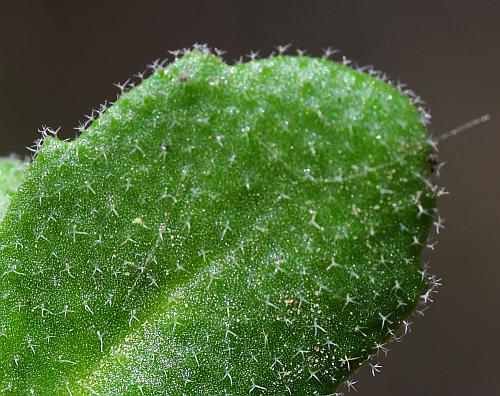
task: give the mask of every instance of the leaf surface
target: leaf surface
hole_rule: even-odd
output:
[[[23,162],[15,158],[0,158],[0,220],[4,217],[10,202],[11,197],[13,196],[22,180],[26,166]]]
[[[380,80],[325,59],[280,56],[230,67],[209,53],[194,50],[156,73],[125,94],[72,143],[46,138],[0,227],[0,285],[3,292],[0,307],[0,390],[13,395],[242,395],[325,394],[340,384],[386,342],[415,307],[428,286],[418,261],[434,208],[434,194],[427,180],[429,146],[421,115],[406,96]]]

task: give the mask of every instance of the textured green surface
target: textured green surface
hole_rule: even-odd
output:
[[[304,395],[329,393],[381,347],[413,309],[428,286],[418,262],[433,212],[434,197],[426,181],[429,146],[420,115],[406,96],[379,80],[324,59],[282,56],[229,67],[214,56],[196,50],[157,72],[123,96],[74,142],[62,142],[51,136],[44,141],[0,228],[0,263],[2,299],[0,306],[0,390],[9,395],[257,395]]]
[[[12,196],[14,194],[22,180],[26,166],[22,161],[14,158],[0,158],[0,220],[3,219],[6,212]]]

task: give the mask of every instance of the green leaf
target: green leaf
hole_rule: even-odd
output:
[[[11,158],[0,158],[0,220],[3,219],[9,205],[11,197],[13,196],[22,180],[26,166],[23,162],[13,157]]]
[[[382,81],[326,59],[279,56],[230,67],[204,51],[192,51],[124,94],[73,142],[63,142],[54,137],[46,137],[0,227],[0,264],[2,299],[0,306],[0,389],[11,395],[242,395],[325,394],[340,384],[385,343],[414,309],[428,286],[418,261],[434,208],[434,193],[427,179],[430,145],[421,116],[408,97]]]

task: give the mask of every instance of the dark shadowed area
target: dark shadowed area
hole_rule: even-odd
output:
[[[500,298],[498,294],[500,274],[500,127],[500,3],[483,0],[444,1],[428,0],[413,2],[391,1],[207,1],[119,2],[1,1],[0,15],[0,155],[29,153],[26,149],[38,136],[37,129],[43,125],[61,129],[60,137],[74,137],[80,121],[104,100],[114,100],[118,90],[112,83],[125,81],[155,59],[168,56],[167,50],[190,46],[197,41],[227,50],[225,57],[229,61],[255,50],[266,56],[278,44],[294,43],[290,53],[302,48],[314,55],[321,55],[321,49],[329,46],[342,50],[336,59],[344,55],[361,65],[372,64],[393,78],[404,81],[425,100],[433,116],[431,132],[437,136],[488,112],[492,120],[444,142],[439,147],[440,158],[446,162],[440,181],[450,193],[439,202],[441,216],[446,219],[446,229],[440,235],[434,252],[428,256],[434,272],[444,279],[435,303],[424,317],[414,321],[411,334],[400,343],[391,344],[388,358],[381,356],[382,372],[372,379],[370,370],[365,368],[357,377],[358,395],[499,395],[496,378],[500,345]]]

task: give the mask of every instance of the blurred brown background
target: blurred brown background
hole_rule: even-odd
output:
[[[143,1],[139,2],[13,1],[0,0],[0,156],[15,152],[22,155],[37,136],[37,129],[43,124],[62,128],[61,137],[75,137],[74,128],[92,108],[107,99],[114,100],[117,90],[111,83],[123,81],[156,58],[168,56],[166,51],[201,42],[228,50],[226,57],[229,61],[256,49],[267,55],[278,44],[293,43],[295,48],[307,49],[317,56],[323,47],[332,46],[361,65],[372,64],[393,78],[403,80],[425,99],[433,115],[432,132],[437,135],[486,113],[492,116],[492,121],[442,143],[439,156],[447,162],[440,181],[452,193],[439,202],[447,227],[431,257],[433,271],[444,279],[435,303],[423,318],[416,321],[409,336],[400,344],[392,344],[388,358],[382,358],[383,371],[375,381],[367,369],[359,373],[358,395],[500,395],[497,377],[500,352],[500,38],[500,3],[486,0],[364,1],[315,0],[293,1]]]

